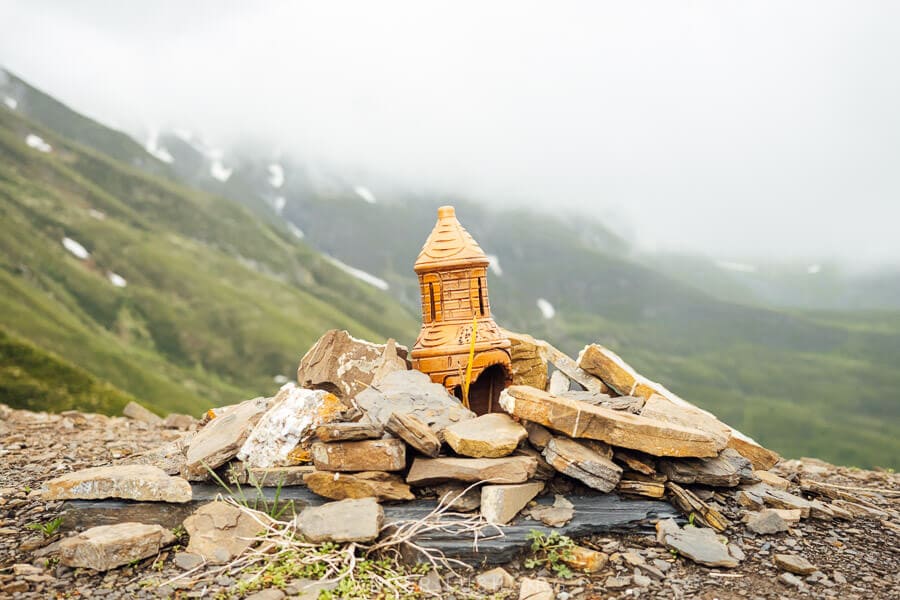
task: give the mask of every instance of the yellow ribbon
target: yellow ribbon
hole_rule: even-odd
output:
[[[463,403],[466,408],[470,408],[468,399],[468,395],[471,378],[472,368],[474,360],[475,347],[476,343],[477,323],[477,315],[473,315],[473,320],[471,337],[471,341],[464,382],[463,389]]]

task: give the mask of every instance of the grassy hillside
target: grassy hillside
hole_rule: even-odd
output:
[[[300,356],[325,329],[341,326],[370,339],[414,337],[417,320],[388,296],[344,274],[307,247],[263,223],[235,203],[158,179],[58,136],[10,110],[0,109],[0,326],[147,403],[161,412],[174,410],[196,412],[207,406],[271,392],[275,374],[291,375]],[[60,408],[72,406],[58,397],[11,395],[10,402],[34,408]],[[61,243],[66,236],[82,244],[91,255],[84,261],[69,254]],[[52,152],[42,153],[24,143],[29,134],[38,135],[52,146]],[[110,272],[127,280],[126,288],[112,285]]]
[[[56,411],[71,409],[112,414],[118,414],[133,397],[125,393],[81,368],[8,333],[0,327],[0,397],[6,403],[13,406],[32,406],[37,400],[46,408]]]

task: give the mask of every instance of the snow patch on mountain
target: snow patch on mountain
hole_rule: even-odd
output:
[[[268,180],[271,186],[277,189],[283,186],[285,179],[284,168],[279,164],[272,164],[268,165],[268,171],[269,173]]]
[[[93,208],[89,208],[88,215],[97,220],[106,220],[106,214],[102,211]]]
[[[158,142],[159,134],[159,130],[155,128],[150,129],[148,138],[145,145],[145,149],[148,153],[164,163],[171,164],[174,160],[172,155],[165,148],[160,146]]]
[[[500,265],[497,255],[489,254],[487,257],[489,261],[489,267],[492,272],[498,276],[503,276],[503,271]]]
[[[715,265],[721,269],[735,272],[754,273],[758,270],[756,266],[750,264],[720,260],[715,261]]]
[[[303,239],[305,235],[303,231],[293,223],[289,220],[285,220],[286,224],[289,230],[293,235],[299,239]]]
[[[43,140],[40,136],[33,134],[28,134],[25,139],[26,144],[30,147],[36,149],[41,152],[48,153],[52,151],[52,146]]]
[[[11,97],[5,95],[4,99],[4,103],[9,109],[14,110],[17,108],[18,104],[17,100]]]
[[[377,200],[373,193],[366,187],[362,186],[355,186],[353,190],[361,199],[370,204],[375,204]]]
[[[220,159],[214,159],[210,164],[210,175],[214,178],[222,182],[227,182],[232,175],[233,169],[226,168]]]
[[[176,128],[171,131],[176,137],[189,144],[193,142],[194,136],[192,131],[186,129],[180,128]]]
[[[90,254],[83,245],[68,237],[63,237],[62,244],[65,249],[78,258],[84,260],[89,258]]]
[[[123,288],[127,286],[127,281],[121,276],[111,271],[107,273],[107,276],[112,285],[119,288]]]
[[[345,272],[356,278],[377,288],[386,291],[389,289],[389,285],[386,281],[360,269],[352,267],[329,255],[325,254],[323,256],[333,264]]]
[[[286,198],[283,196],[278,196],[271,200],[271,204],[276,212],[277,214],[281,215],[286,204]]]
[[[538,308],[541,312],[543,317],[546,319],[551,319],[555,316],[556,312],[554,307],[550,302],[543,298],[539,298],[536,302]]]
[[[820,273],[823,267],[819,264],[811,264],[806,269],[807,273],[812,275]]]

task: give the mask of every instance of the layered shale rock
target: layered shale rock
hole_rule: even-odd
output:
[[[607,457],[584,444],[571,439],[560,437],[553,437],[542,452],[548,463],[561,473],[579,480],[589,487],[593,488],[605,493],[614,489],[621,478],[622,469]]]
[[[721,542],[715,532],[710,529],[693,527],[689,525],[681,529],[671,518],[657,523],[657,538],[660,543],[699,564],[711,567],[718,567],[733,568],[739,566],[739,561],[730,554],[726,545]]]
[[[302,387],[329,391],[347,402],[363,390],[392,371],[409,369],[406,361],[407,349],[390,340],[385,344],[381,345],[354,338],[345,330],[329,330],[317,341],[302,358],[298,367],[297,380]]]
[[[548,373],[546,353],[540,344],[535,339],[528,335],[515,333],[504,330],[502,335],[511,341],[510,355],[512,370],[512,382],[516,385],[528,385],[540,389],[544,389],[548,381]]]
[[[205,480],[209,478],[209,470],[217,468],[234,458],[250,434],[257,422],[269,407],[272,399],[256,398],[236,405],[219,409],[215,416],[199,431],[194,436],[186,450],[186,460],[183,475],[189,480]]]
[[[46,500],[63,500],[116,498],[141,501],[151,501],[181,503],[189,502],[192,497],[191,485],[182,478],[167,475],[162,469],[149,465],[118,465],[112,466],[91,468],[64,475],[47,481],[42,488],[42,497]]]
[[[406,446],[402,441],[395,438],[377,440],[365,440],[349,442],[335,442],[329,443],[317,442],[312,445],[312,457],[317,469],[325,471],[399,471],[404,469],[406,465]]]
[[[447,392],[444,386],[433,383],[427,375],[418,371],[394,371],[385,376],[377,386],[367,388],[356,396],[355,400],[358,405],[368,416],[370,420],[386,426],[392,414],[396,413],[414,416],[435,431],[439,431],[457,422],[475,417],[474,413],[464,407],[458,399]]]
[[[435,432],[425,423],[413,414],[395,413],[390,415],[385,427],[389,432],[401,439],[417,451],[427,456],[435,457],[440,453],[441,441]]]
[[[335,500],[354,499],[372,497],[379,501],[400,501],[411,500],[415,498],[407,484],[399,476],[383,472],[342,473],[326,471],[315,471],[304,476],[303,480],[309,489],[318,495]]]
[[[377,439],[383,436],[384,430],[380,425],[367,422],[337,422],[318,426],[315,431],[316,437],[321,441],[326,442],[349,441],[372,439]]]
[[[533,476],[537,467],[537,462],[534,458],[523,456],[511,456],[500,458],[461,458],[441,457],[432,459],[418,458],[414,460],[407,476],[407,483],[414,486],[422,486],[451,481],[472,482],[485,481],[495,483],[521,483]]]
[[[134,420],[146,423],[150,425],[159,425],[163,423],[163,419],[143,406],[131,400],[124,408],[122,412],[123,416],[127,417]]]
[[[575,438],[581,437],[603,441],[613,445],[641,451],[656,456],[712,457],[718,454],[717,442],[712,436],[702,431],[625,412],[616,411],[552,395],[546,392],[523,386],[513,386],[501,392],[500,405],[507,413],[520,418],[535,422]]]

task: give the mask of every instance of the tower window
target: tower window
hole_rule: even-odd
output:
[[[484,316],[485,312],[484,306],[484,302],[482,284],[483,278],[479,276],[478,281],[478,296],[479,308],[481,316]]]
[[[436,312],[435,301],[434,286],[433,282],[429,282],[430,310],[430,320],[433,321],[435,320]]]

